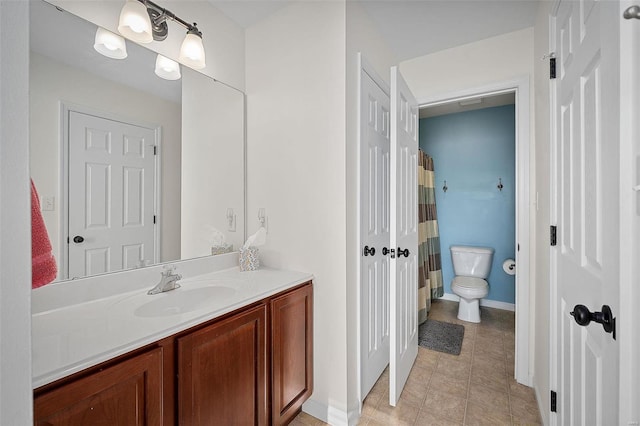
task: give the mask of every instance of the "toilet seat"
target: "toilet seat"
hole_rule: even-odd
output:
[[[455,276],[451,284],[452,291],[459,296],[468,299],[478,299],[487,296],[489,287],[487,281],[483,279],[475,277]]]

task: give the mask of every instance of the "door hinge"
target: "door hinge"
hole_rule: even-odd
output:
[[[550,245],[552,246],[556,246],[557,244],[557,228],[555,225],[551,225],[553,226],[550,226]]]
[[[153,224],[156,224],[156,215],[154,215],[153,218]]]
[[[153,147],[153,154],[156,155],[157,155],[157,147],[155,144]]]
[[[549,65],[550,63],[550,79],[555,79],[556,77],[556,59],[555,57],[551,57],[550,60]]]
[[[550,394],[550,408],[551,412],[557,412],[557,394],[555,391],[551,390]]]

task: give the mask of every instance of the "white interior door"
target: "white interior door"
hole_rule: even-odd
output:
[[[116,270],[134,268],[154,261],[154,243],[155,163],[154,154],[155,130],[74,111],[69,111],[69,184],[68,195],[69,267],[69,278],[88,276]]]
[[[395,407],[403,389],[418,352],[417,297],[418,288],[417,277],[418,269],[417,262],[418,246],[417,215],[418,211],[417,200],[418,105],[397,67],[391,67],[391,131],[390,170],[390,234],[391,246],[395,251],[395,258],[390,263],[390,376],[389,403]]]
[[[366,71],[361,70],[361,151],[360,184],[361,226],[361,307],[361,399],[364,399],[389,363],[389,266],[390,256],[384,252],[390,247],[389,188],[390,132],[389,96]]]
[[[563,425],[618,425],[619,348],[613,333],[607,333],[600,324],[592,322],[586,326],[579,326],[570,313],[579,314],[576,305],[583,305],[592,311],[602,311],[603,304],[610,306],[614,316],[619,312],[619,237],[620,189],[619,172],[620,165],[619,78],[619,29],[620,17],[617,1],[607,2],[570,1],[562,0],[556,13],[552,34],[556,45],[557,65],[555,119],[556,143],[554,163],[556,187],[555,212],[557,227],[557,246],[552,249],[552,259],[556,266],[556,328],[555,367],[558,371],[550,380],[558,389],[556,423]]]

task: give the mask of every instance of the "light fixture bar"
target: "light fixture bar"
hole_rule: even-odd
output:
[[[159,41],[165,40],[169,32],[167,20],[171,20],[181,25],[187,30],[186,35],[182,43],[178,60],[183,64],[198,70],[206,67],[205,51],[202,39],[202,34],[197,27],[196,23],[191,24],[180,18],[170,11],[149,0],[127,0],[121,12],[118,29],[121,34],[139,43],[148,43],[154,40]]]
[[[182,19],[167,9],[162,7],[150,0],[137,0],[141,3],[150,11],[149,13],[152,20],[152,24],[154,28],[154,40],[156,36],[156,28],[161,27],[164,22],[168,19],[178,23],[187,29],[188,34],[189,33],[195,34],[202,38],[202,34],[198,29],[196,23],[191,24]],[[166,29],[165,33],[160,40],[166,39]]]

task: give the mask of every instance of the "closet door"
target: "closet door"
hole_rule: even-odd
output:
[[[390,211],[390,234],[391,246],[395,251],[395,257],[390,264],[390,378],[389,401],[392,406],[396,406],[418,352],[417,298],[418,287],[417,278],[418,231],[417,222],[418,209],[417,202],[418,112],[417,102],[397,68],[391,67],[391,106]]]
[[[557,413],[552,415],[552,424],[587,424],[610,425],[627,423],[618,420],[619,410],[620,375],[628,374],[619,369],[621,343],[626,339],[622,333],[615,341],[615,322],[609,320],[620,314],[620,235],[630,231],[620,227],[620,130],[619,84],[620,80],[619,36],[621,16],[617,2],[585,2],[561,1],[555,14],[551,35],[555,38],[557,76],[554,81],[556,146],[552,166],[555,195],[553,214],[557,225],[557,242],[551,249],[552,275],[555,285],[552,301],[555,305],[551,331],[556,338],[551,388],[557,391]],[[589,312],[611,313],[611,317],[589,317]]]
[[[387,86],[369,74],[366,69],[361,70],[361,172],[361,211],[361,290],[361,396],[363,401],[389,363],[390,344],[389,339],[389,291],[390,257],[388,253],[390,239],[389,200],[390,124],[390,103]]]

